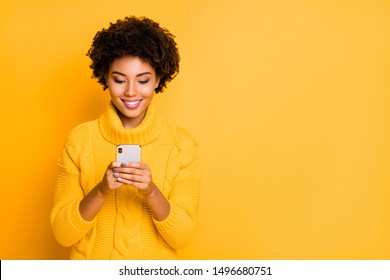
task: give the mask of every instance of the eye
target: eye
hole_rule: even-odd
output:
[[[122,80],[114,79],[114,82],[118,84],[122,84],[126,81]]]
[[[145,84],[149,82],[149,78],[148,80],[144,80],[138,82],[141,84]]]

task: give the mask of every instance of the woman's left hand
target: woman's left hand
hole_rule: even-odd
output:
[[[145,164],[141,163],[121,163],[119,167],[114,168],[114,175],[117,179],[117,181],[125,185],[129,185],[133,186],[138,189],[139,193],[144,196],[150,196],[157,187],[153,182],[151,172],[149,166]]]

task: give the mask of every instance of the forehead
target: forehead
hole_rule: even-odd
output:
[[[118,71],[125,73],[133,73],[146,72],[150,72],[151,74],[155,74],[155,71],[153,67],[148,63],[136,56],[124,56],[126,57],[121,57],[114,60],[110,66],[109,71],[109,72]]]

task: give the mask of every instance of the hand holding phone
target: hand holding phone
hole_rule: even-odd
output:
[[[139,145],[122,144],[117,146],[116,151],[116,162],[111,163],[112,173],[108,177],[108,181],[112,182],[114,185],[113,189],[120,187],[123,185],[129,185],[134,187],[138,189],[139,194],[147,196],[153,192],[158,192],[162,195],[158,190],[158,187],[153,183],[151,171],[148,165],[141,162],[141,146]],[[120,162],[120,166],[118,165]],[[112,180],[116,180],[113,182]]]

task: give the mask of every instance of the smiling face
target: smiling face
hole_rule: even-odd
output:
[[[125,128],[133,128],[139,125],[144,118],[148,107],[152,100],[156,89],[159,83],[159,79],[156,75],[154,68],[149,64],[138,57],[131,56],[129,57],[122,57],[114,60],[110,67],[106,77],[106,82],[110,93],[111,99],[117,110],[122,123]]]

